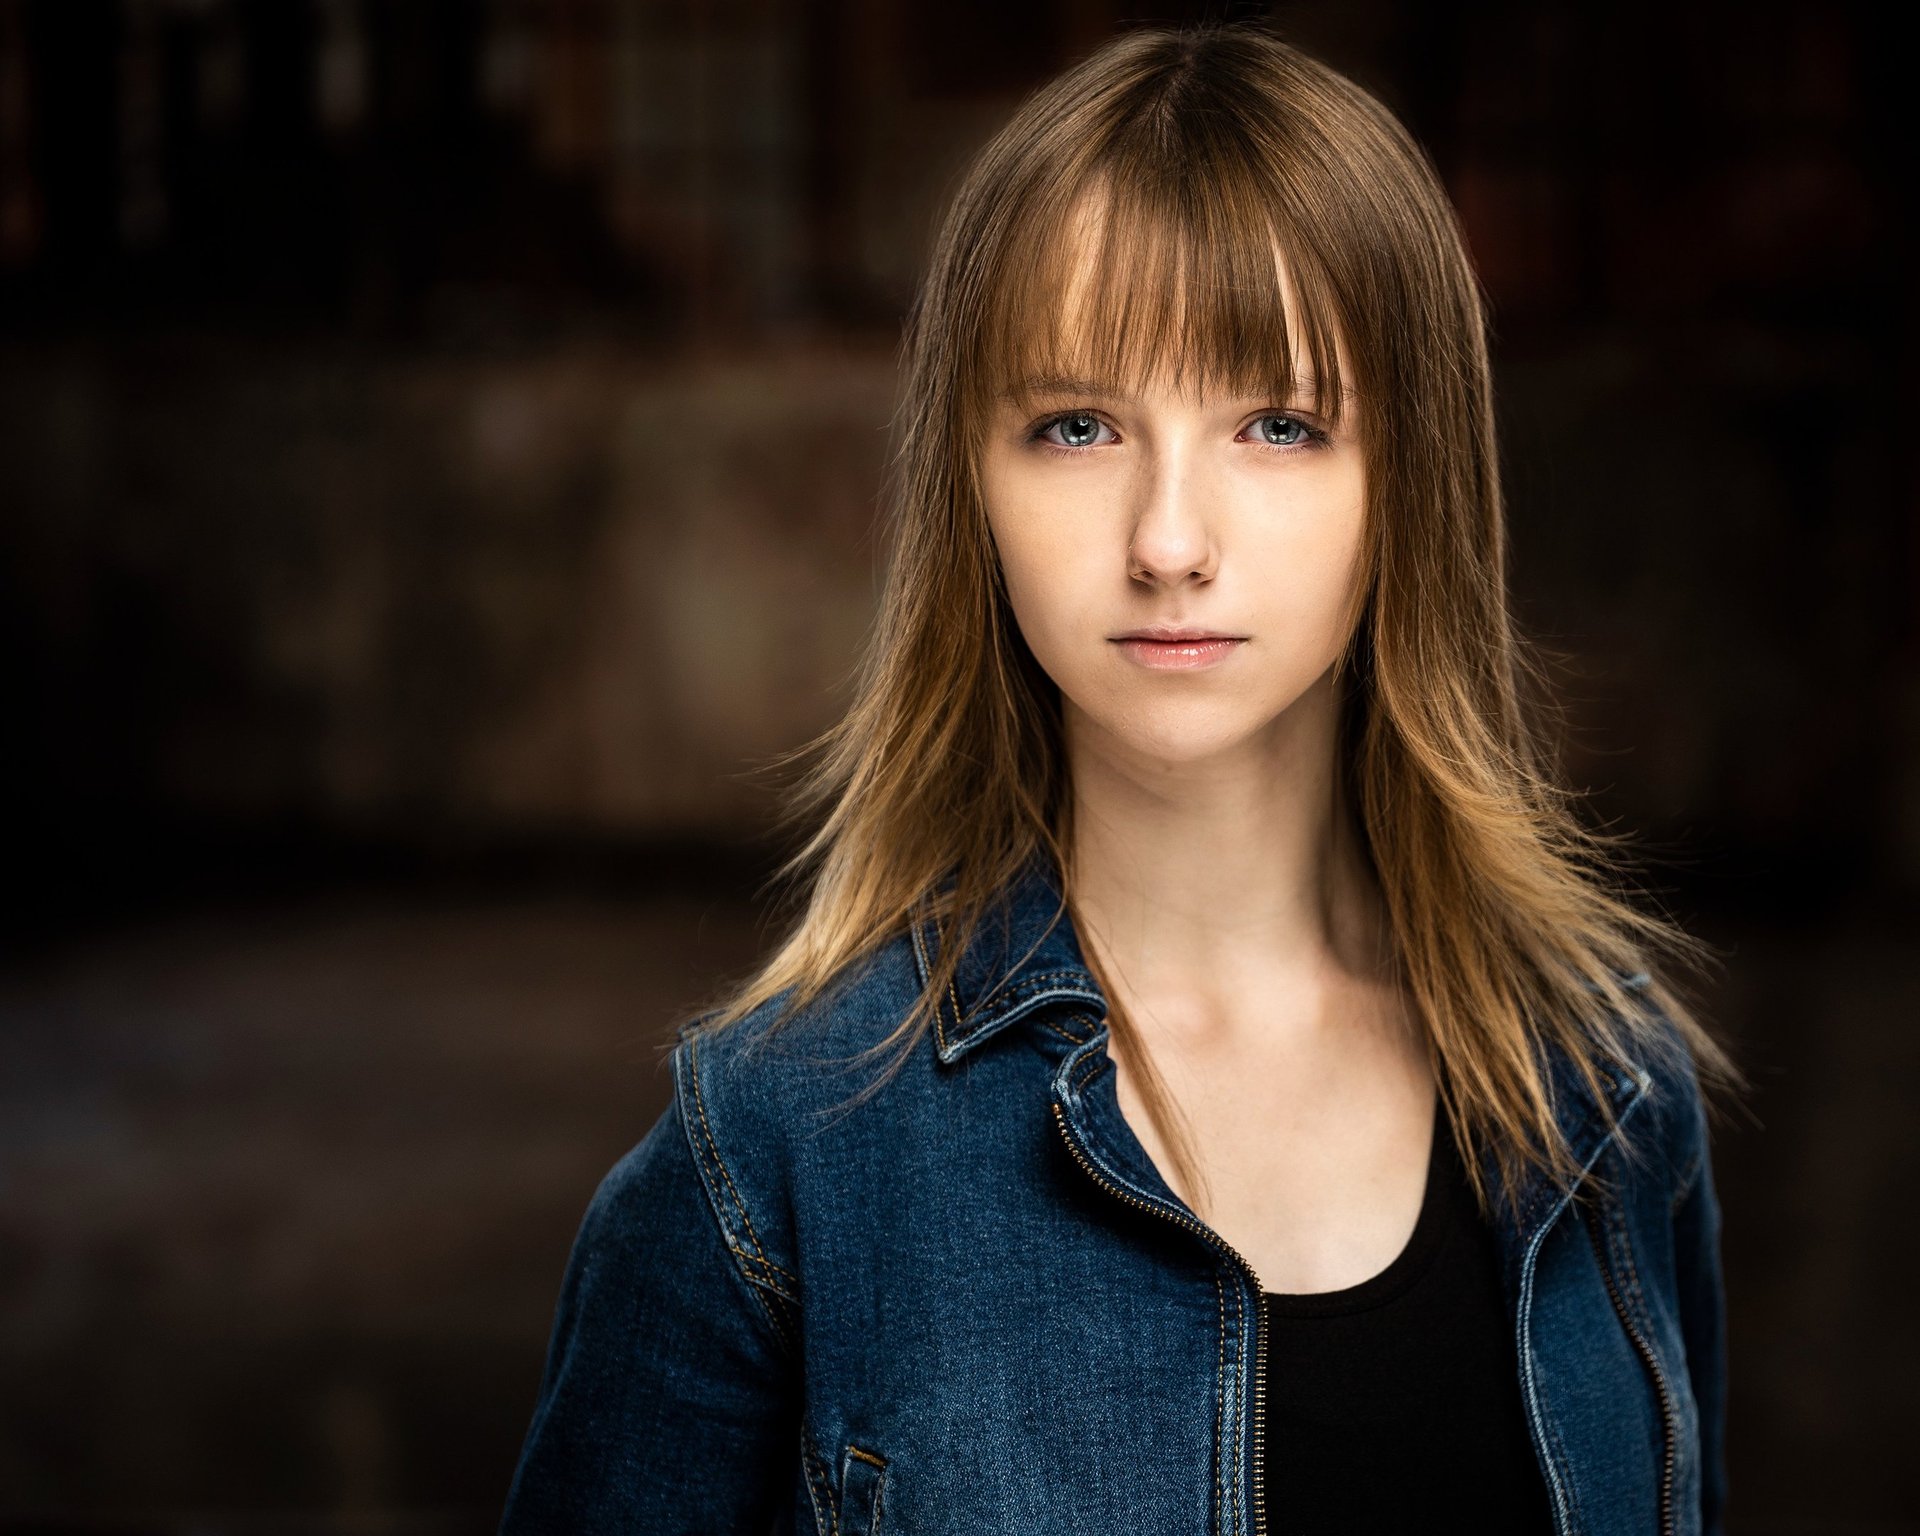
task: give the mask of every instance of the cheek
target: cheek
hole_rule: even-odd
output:
[[[1111,557],[1102,553],[1097,540],[1076,534],[1073,520],[1032,509],[1024,516],[1014,509],[990,519],[1014,624],[1042,671],[1069,697],[1083,702],[1099,690],[1092,670],[1107,659],[1098,643],[1113,616]]]
[[[1319,649],[1344,637],[1339,633],[1362,557],[1365,525],[1363,500],[1358,494],[1329,501],[1310,516],[1277,528],[1259,551],[1251,551],[1261,570],[1269,573],[1263,603],[1301,644]]]
[[[1011,605],[1022,633],[1044,664],[1088,606],[1092,580],[1091,562],[1095,557],[1086,540],[1076,540],[1062,521],[1039,516],[1015,516],[1003,519],[995,526],[995,540]]]

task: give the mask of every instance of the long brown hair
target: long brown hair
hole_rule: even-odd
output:
[[[925,1034],[974,922],[1031,856],[1051,858],[1072,912],[1071,806],[1058,694],[1015,628],[982,505],[976,466],[995,396],[1051,374],[1136,382],[1197,367],[1202,384],[1293,400],[1303,378],[1336,427],[1349,391],[1365,402],[1366,539],[1349,643],[1335,667],[1343,698],[1337,780],[1385,897],[1399,975],[1425,1037],[1458,1147],[1486,1206],[1477,1152],[1490,1146],[1510,1194],[1529,1164],[1566,1183],[1577,1172],[1558,1132],[1542,1044],[1563,1047],[1602,1104],[1601,1063],[1671,1046],[1657,1019],[1664,1012],[1707,1081],[1735,1082],[1735,1068],[1664,972],[1710,959],[1708,947],[1629,898],[1625,839],[1585,827],[1547,765],[1545,672],[1510,616],[1483,299],[1453,210],[1429,161],[1399,122],[1367,92],[1258,25],[1214,23],[1123,32],[1035,92],[976,156],[948,208],[907,323],[887,487],[889,572],[850,708],[831,730],[775,763],[807,762],[789,790],[785,815],[805,834],[774,877],[796,908],[784,940],[700,1024],[722,1029],[787,990],[786,1019],[925,911],[941,933],[930,985],[877,1050],[900,1046],[883,1082]],[[1177,1110],[1116,999],[1109,1020],[1185,1184],[1205,1187]],[[1070,278],[1102,297],[1073,335],[1061,334],[1061,297]],[[1275,251],[1283,252],[1294,291],[1290,308],[1276,286]]]

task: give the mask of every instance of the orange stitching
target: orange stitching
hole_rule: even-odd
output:
[[[923,923],[917,920],[908,928],[923,986],[931,977],[931,967],[923,937]],[[936,1006],[933,1018],[933,1029],[940,1052],[944,1056],[948,1049],[948,1044],[942,1025],[940,1010]]]
[[[989,1002],[994,1007],[1003,1009],[1033,996],[1062,981],[1079,981],[1086,973],[1073,969],[1061,969],[1029,976],[990,995]],[[932,976],[931,950],[925,939],[925,931],[932,925],[924,919],[910,925],[909,930],[923,982]],[[959,1003],[954,979],[949,978],[947,1001],[952,1014],[952,1026],[956,1034],[965,1028],[966,1021]],[[943,1016],[937,1007],[934,1013],[934,1033],[942,1056],[949,1053],[955,1041],[947,1033]]]
[[[702,1135],[713,1160],[727,1186],[755,1252],[752,1256],[755,1261],[769,1264],[746,1209],[720,1154],[704,1109],[704,1099],[701,1091],[697,1041],[687,1044],[689,1073],[696,1111],[700,1120]],[[798,1358],[798,1346],[786,1323],[761,1296],[761,1284],[744,1272],[742,1277],[748,1284],[780,1343],[792,1357]],[[739,1251],[723,1231],[723,1238],[730,1252]]]
[[[831,1472],[813,1444],[811,1434],[803,1415],[800,1428],[803,1471],[807,1481],[809,1497],[814,1507],[816,1530],[821,1529],[819,1489],[825,1487],[827,1494],[826,1504],[828,1513],[827,1530],[831,1533],[838,1533],[837,1504],[831,1489]]]
[[[785,1306],[797,1306],[796,1300],[770,1282],[757,1279],[750,1274],[742,1274],[745,1280],[780,1341],[792,1358],[798,1359],[798,1344],[789,1331],[789,1324],[785,1317]],[[762,1262],[729,1243],[728,1250],[738,1258],[750,1263]],[[782,1308],[774,1308],[765,1300],[768,1294],[785,1304]]]
[[[1076,1035],[1070,1032],[1054,1019],[1042,1018],[1039,1022],[1059,1035],[1070,1043],[1076,1045],[1083,1044],[1088,1037]],[[943,1049],[947,1048],[943,1037],[942,1044]],[[987,1027],[984,1023],[979,1028]]]
[[[689,1061],[695,1104],[712,1155],[738,1211],[749,1241],[757,1255],[764,1256],[764,1248],[757,1236],[743,1200],[734,1184],[713,1136],[705,1111],[697,1058],[698,1045],[689,1045]]]
[[[849,1443],[847,1454],[871,1465],[884,1469],[888,1464],[886,1458]]]
[[[1080,980],[1084,973],[1069,969],[1030,974],[1010,983],[1005,983],[990,995],[990,1001],[1002,1005],[1022,1000],[1039,992],[1050,989],[1058,982]]]
[[[728,1247],[736,1256],[744,1261],[761,1266],[797,1283],[797,1275],[759,1254],[752,1253],[741,1247],[729,1242]],[[766,1282],[788,1300],[797,1300],[795,1296],[788,1295],[784,1289]]]

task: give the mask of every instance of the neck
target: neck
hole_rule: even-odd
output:
[[[1389,970],[1384,907],[1336,772],[1338,704],[1329,673],[1258,737],[1209,756],[1174,762],[1143,753],[1070,711],[1067,723],[1074,807],[1070,852],[1077,923],[1122,999],[1181,997],[1228,1008],[1231,997],[1318,988],[1330,972],[1358,981],[1379,981]]]

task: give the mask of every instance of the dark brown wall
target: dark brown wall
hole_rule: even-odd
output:
[[[201,0],[0,0],[0,595],[17,919],[0,979],[0,1528],[36,1513],[184,1530],[194,1511],[248,1505],[488,1528],[526,1420],[566,1241],[595,1179],[658,1112],[662,1025],[753,954],[771,791],[747,770],[834,718],[877,590],[874,514],[900,321],[951,178],[1029,86],[1123,24],[1260,13],[1383,95],[1431,149],[1458,203],[1492,302],[1521,617],[1563,660],[1569,771],[1599,817],[1647,835],[1659,898],[1728,957],[1713,1009],[1757,1079],[1754,1099],[1722,1132],[1734,1335],[1733,1470],[1737,1530],[1894,1529],[1908,1502],[1891,1438],[1920,1349],[1894,1281],[1917,1257],[1897,1213],[1916,1167],[1913,922],[1920,882],[1920,655],[1916,655],[1912,167],[1901,56],[1864,6],[1200,5],[1038,0],[924,11],[874,0]]]

